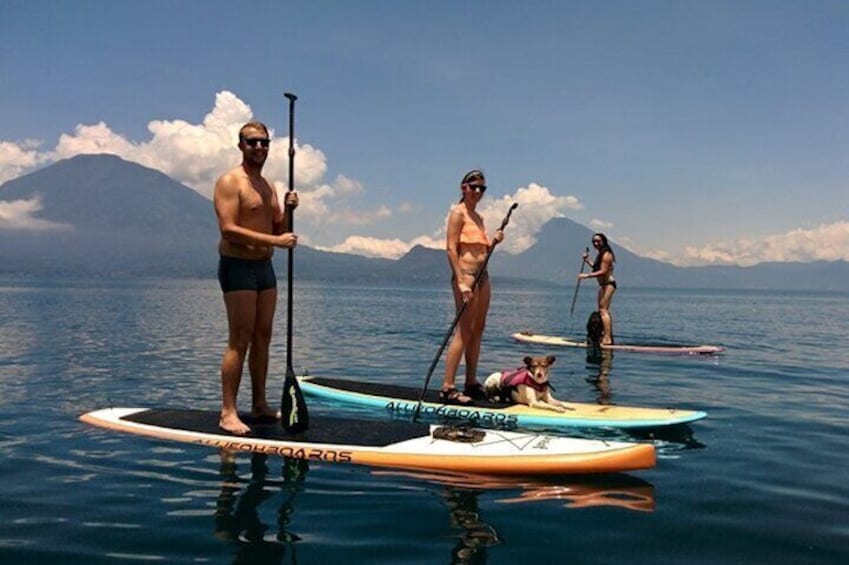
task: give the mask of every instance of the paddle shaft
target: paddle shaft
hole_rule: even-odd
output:
[[[288,250],[287,281],[287,315],[286,370],[281,401],[281,422],[283,427],[288,433],[295,434],[305,431],[308,427],[309,417],[307,407],[294,372],[292,360],[293,326],[293,286],[294,250],[291,246]],[[289,184],[287,196],[294,192],[294,159],[295,155],[294,138],[294,107],[297,96],[291,93],[283,93],[289,101],[289,145],[288,154],[289,158],[288,179]],[[286,199],[285,207],[287,223],[286,230],[290,233],[294,233],[294,208]]]
[[[580,286],[581,280],[579,277],[576,284],[576,288],[574,292],[570,310],[570,318],[573,314]],[[582,256],[580,269],[579,273],[582,274],[586,263],[584,256]],[[588,254],[589,252],[589,247],[585,248],[585,253]]]
[[[292,359],[292,349],[293,333],[292,329],[293,311],[293,277],[294,257],[293,248],[288,248],[287,279],[287,340],[286,363],[287,377],[294,374]],[[283,94],[289,101],[289,144],[288,155],[289,159],[288,166],[288,193],[294,192],[294,159],[295,155],[294,140],[294,107],[297,96],[290,93]],[[294,208],[286,201],[285,206],[287,223],[286,230],[290,233],[294,233]]]
[[[425,380],[413,417],[413,421],[418,417],[424,397],[434,370],[450,338],[466,309],[468,302],[464,302],[458,310],[452,323],[433,359],[428,370]],[[481,268],[477,272],[471,287],[474,292],[482,276],[486,269],[491,256],[497,244],[495,241],[488,251]],[[506,227],[514,210],[518,207],[518,203],[513,203],[498,229],[503,231]]]

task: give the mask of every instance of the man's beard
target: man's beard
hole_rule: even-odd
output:
[[[250,156],[250,162],[255,165],[260,167],[263,166],[268,157],[267,153],[263,154],[255,154]]]

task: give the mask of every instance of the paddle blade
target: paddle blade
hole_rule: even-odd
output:
[[[309,416],[307,406],[302,392],[293,371],[287,371],[284,383],[281,404],[281,415],[282,425],[285,431],[290,434],[297,434],[307,430],[309,426]]]

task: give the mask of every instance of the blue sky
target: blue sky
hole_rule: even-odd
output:
[[[287,91],[296,92],[296,183],[303,200],[295,223],[303,242],[320,248],[396,258],[417,242],[442,248],[446,213],[459,196],[458,181],[469,168],[484,168],[490,189],[481,205],[492,230],[514,200],[519,202],[503,250],[516,253],[533,244],[536,232],[549,218],[566,217],[609,235],[614,242],[637,253],[683,265],[849,259],[849,2],[817,1],[463,2],[459,1],[143,2],[3,0],[0,4],[0,183],[79,152],[110,152],[165,172],[208,197],[217,176],[239,162],[234,133],[247,118],[263,120],[276,131],[266,173],[283,190],[287,184]],[[42,202],[4,202],[0,192],[0,229],[44,229]]]

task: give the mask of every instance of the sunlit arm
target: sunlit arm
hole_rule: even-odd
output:
[[[459,253],[459,247],[460,235],[464,219],[462,212],[455,208],[449,215],[447,230],[446,245],[446,250],[448,258],[455,280],[462,290],[471,290],[462,288],[463,275],[460,264]]]
[[[285,234],[288,227],[288,214],[289,206],[293,211],[298,205],[299,201],[297,193],[293,192],[288,192],[286,195],[286,206],[281,210],[279,205],[275,202],[275,216],[272,227],[272,233],[275,235]]]

